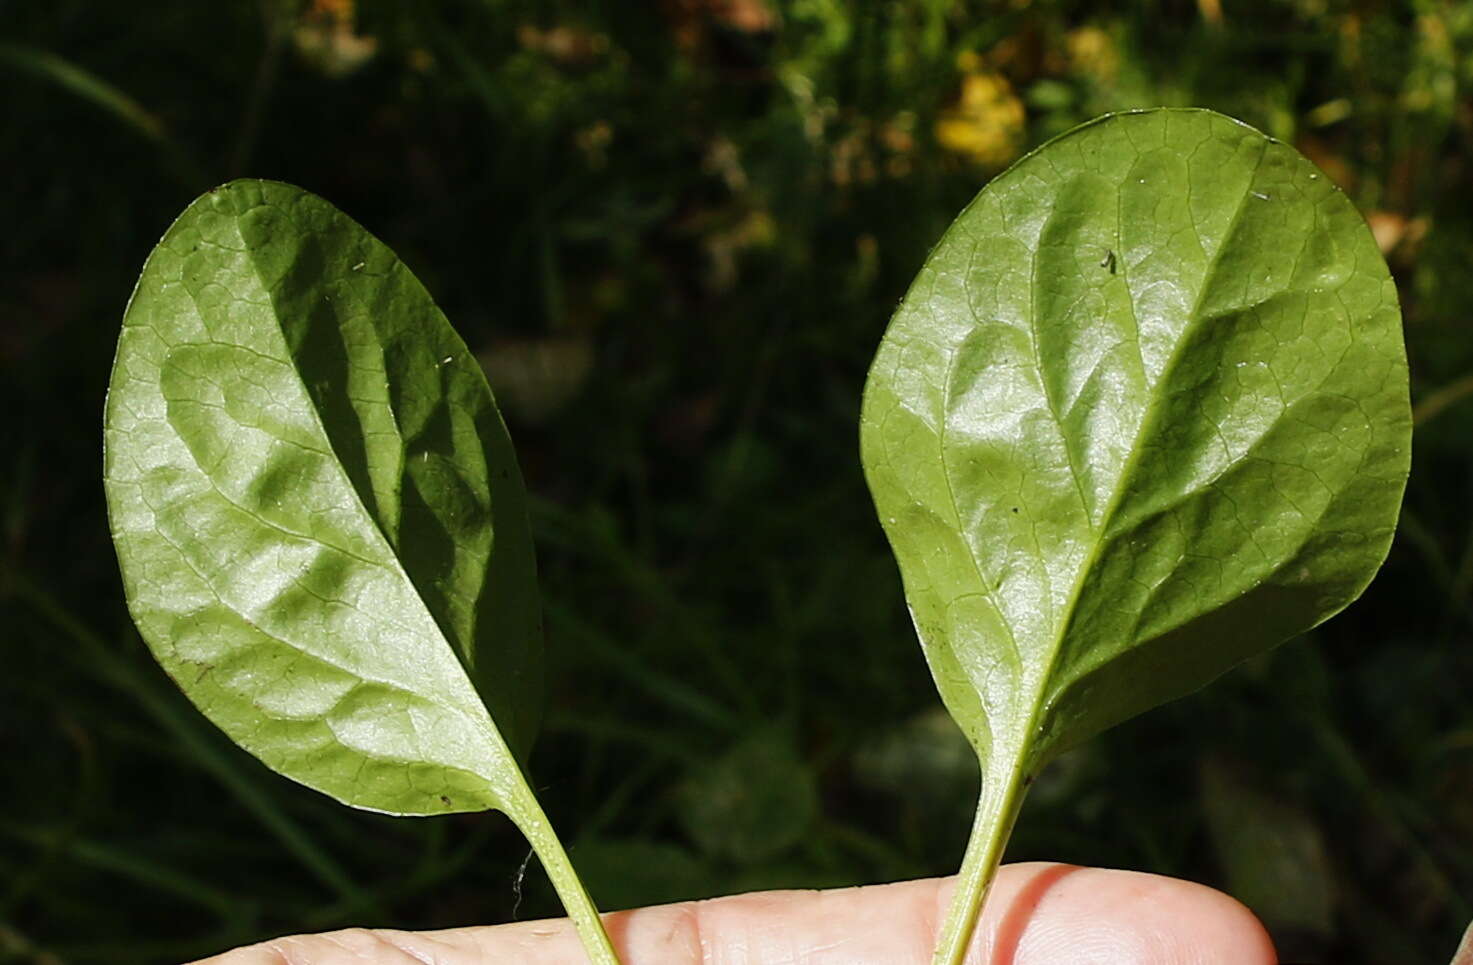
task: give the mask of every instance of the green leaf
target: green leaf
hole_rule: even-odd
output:
[[[706,856],[739,864],[754,864],[774,859],[802,841],[818,813],[818,795],[812,771],[800,757],[789,736],[777,728],[764,728],[743,738],[722,755],[701,765],[678,787],[675,797],[679,818],[690,838]]]
[[[495,808],[508,812],[537,847],[575,918],[597,916],[565,888],[577,886],[509,747],[529,744],[540,698],[540,616],[525,497],[511,444],[479,365],[415,278],[387,247],[325,201],[293,186],[238,180],[198,198],[169,229],[146,263],[125,316],[105,413],[105,480],[111,523],[132,615],[157,659],[196,705],[231,737],[277,771],[353,806],[398,814],[424,815]]]
[[[861,425],[862,458],[880,518],[898,559],[913,620],[943,700],[980,754],[984,796],[940,962],[966,939],[1026,784],[1051,757],[1111,725],[1201,687],[1239,662],[1325,620],[1360,595],[1388,551],[1409,466],[1410,422],[1406,366],[1395,287],[1367,227],[1340,191],[1293,149],[1229,118],[1203,110],[1153,110],[1104,117],[1055,139],[991,182],[957,220],[927,260],[886,333],[866,385]]]
[[[520,481],[511,446],[478,366],[418,282],[385,246],[324,201],[287,185],[237,181],[200,198],[172,226],[148,260],[126,314],[106,410],[105,473],[113,530],[131,608],[145,638],[171,676],[221,728],[280,772],[356,806],[397,813],[424,814],[498,806],[506,778],[485,766],[505,752],[460,660],[488,685],[502,727],[523,734],[537,700],[535,578]],[[487,579],[493,551],[503,584]]]

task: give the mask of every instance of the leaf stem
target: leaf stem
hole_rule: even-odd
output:
[[[990,773],[984,761],[982,788],[971,834],[957,879],[952,901],[939,936],[932,965],[963,965],[986,897],[996,873],[1031,779],[1008,759],[1009,770]]]
[[[509,801],[506,811],[531,845],[554,887],[592,965],[620,965],[597,909],[577,875],[568,856],[536,798],[529,788],[521,788],[514,805]]]

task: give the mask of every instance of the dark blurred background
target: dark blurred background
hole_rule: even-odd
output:
[[[532,494],[548,628],[550,701],[532,777],[594,895],[605,909],[768,887],[829,886],[949,873],[959,862],[975,796],[975,764],[935,698],[857,462],[858,393],[885,322],[930,245],[987,178],[1039,142],[1105,110],[1158,105],[1210,105],[1298,146],[1357,201],[1393,267],[1404,300],[1417,415],[1416,460],[1401,530],[1380,578],[1347,614],[1192,697],[1122,726],[1055,764],[1032,791],[1009,854],[1185,875],[1235,893],[1266,919],[1288,960],[1346,963],[1445,962],[1473,910],[1473,529],[1473,4],[1437,0],[846,2],[839,0],[667,0],[649,3],[338,0],[124,3],[0,0],[0,962],[174,961],[282,932],[361,924],[427,928],[556,914],[558,905],[535,865],[517,888],[527,846],[499,814],[405,821],[350,811],[268,772],[198,716],[147,655],[126,614],[101,500],[99,439],[103,395],[125,301],[148,250],[192,197],[236,175],[284,179],[326,196],[401,253],[484,361],[515,437]]]

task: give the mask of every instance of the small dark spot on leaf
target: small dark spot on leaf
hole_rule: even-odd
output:
[[[447,806],[451,806],[452,803],[449,797],[445,795],[440,795],[439,799],[443,805]]]
[[[1019,512],[1019,507],[1014,506],[1016,507],[1012,507],[1011,511],[1015,514]]]

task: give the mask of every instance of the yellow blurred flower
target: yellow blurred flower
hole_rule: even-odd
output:
[[[994,72],[973,69],[963,76],[959,100],[956,106],[943,112],[935,126],[935,138],[943,148],[961,154],[982,165],[995,168],[1003,167],[1017,156],[1023,143],[1026,110],[1005,77]]]
[[[1118,73],[1120,62],[1119,52],[1111,35],[1099,27],[1087,26],[1070,31],[1066,36],[1065,41],[1070,66],[1074,73],[1090,77],[1104,84],[1113,83]]]
[[[373,57],[377,49],[377,38],[357,34],[355,27],[355,5],[353,0],[314,0],[303,12],[293,32],[293,39],[300,55],[328,76],[341,77],[353,72]]]

